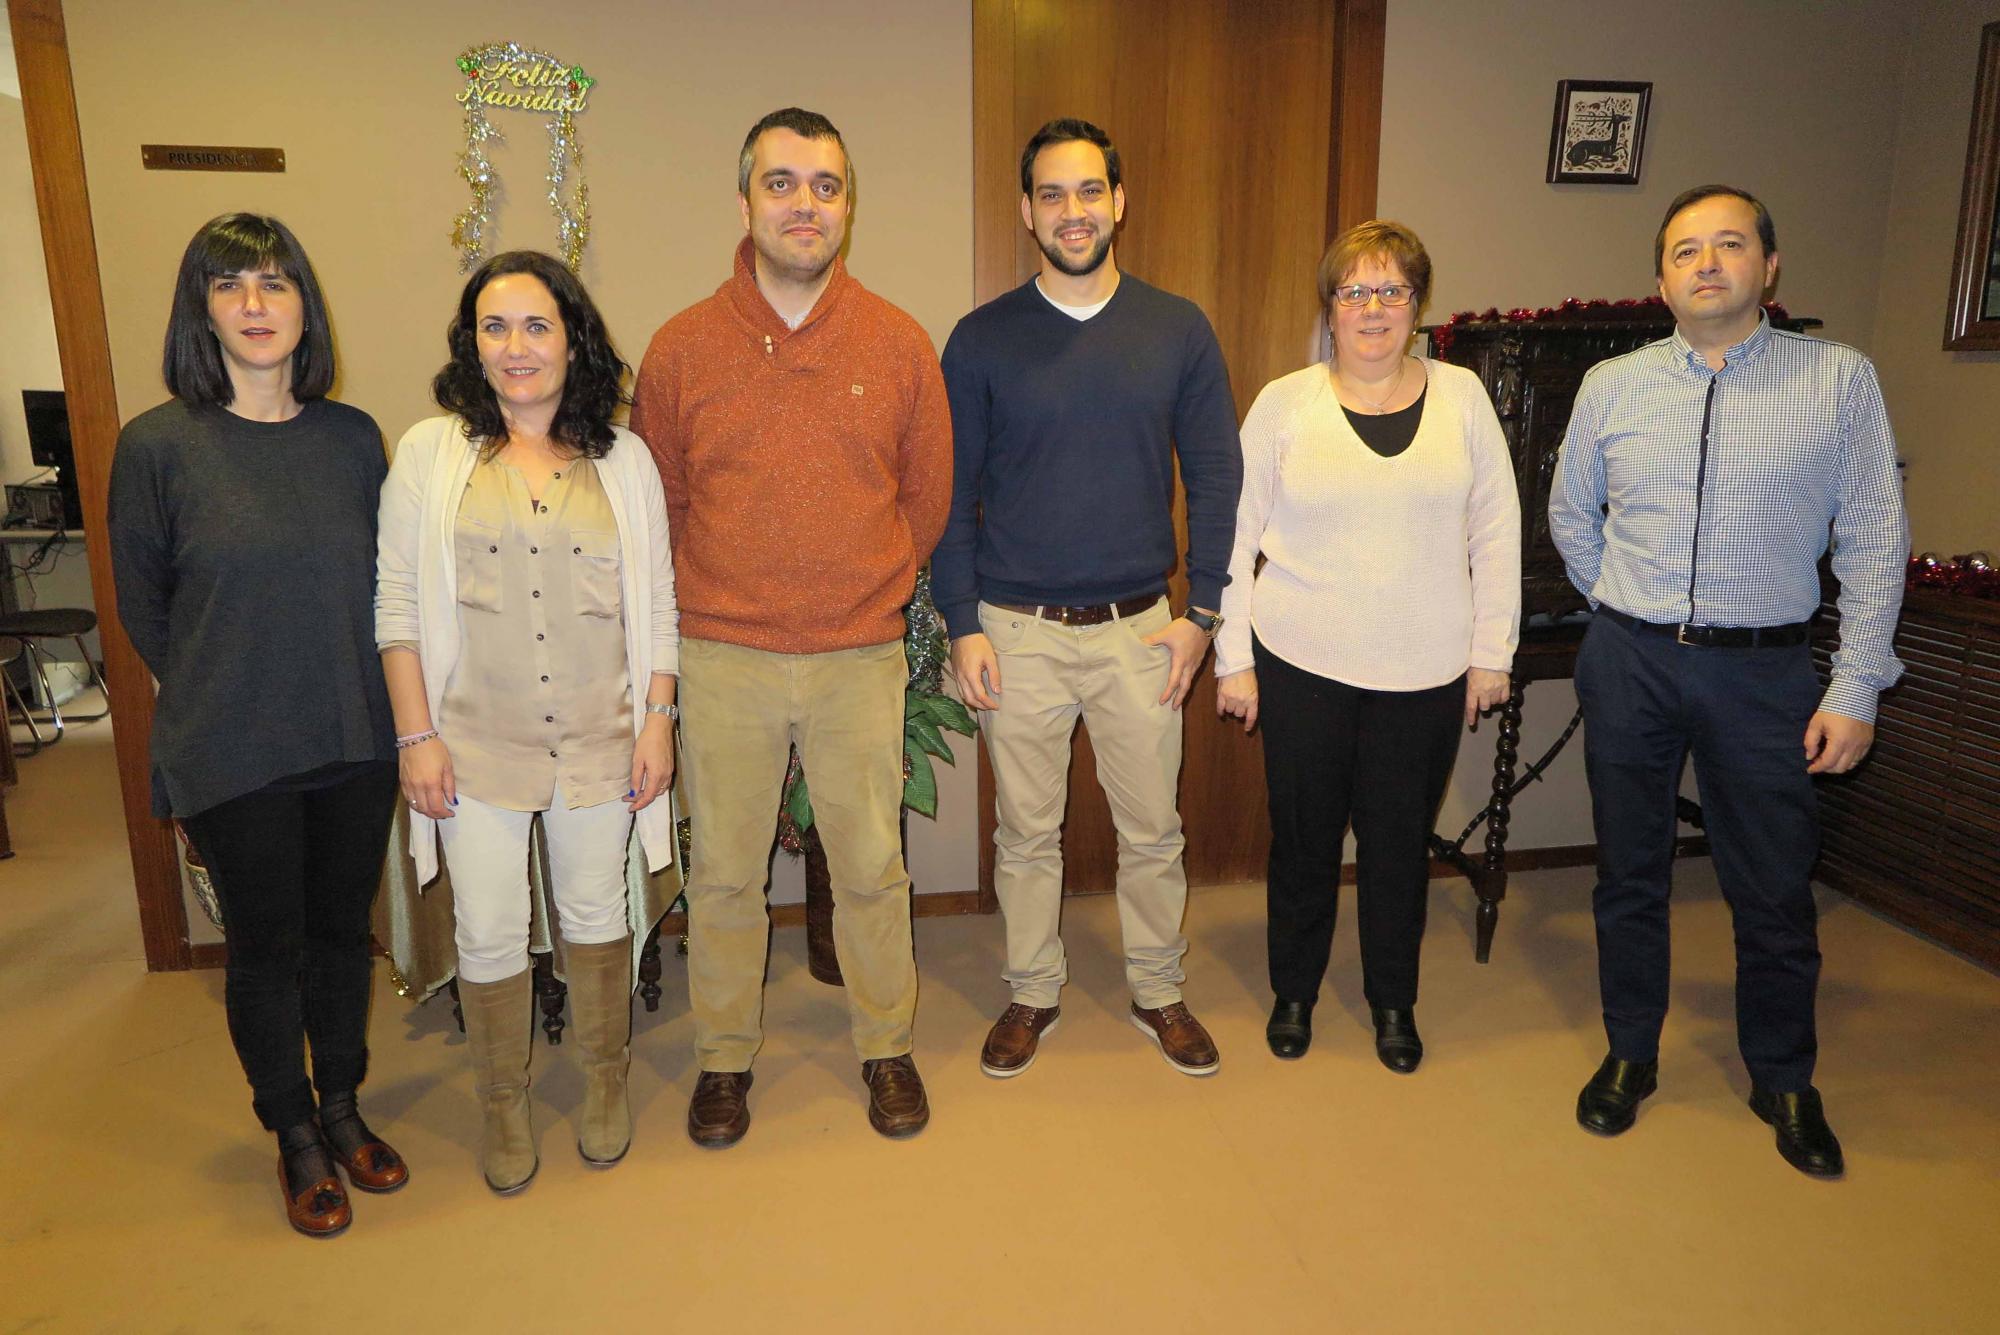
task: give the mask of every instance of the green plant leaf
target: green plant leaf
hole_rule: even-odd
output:
[[[914,744],[932,755],[951,760],[951,753],[936,725],[926,720],[911,720],[907,726],[906,741]]]
[[[934,769],[929,759],[921,753],[909,753],[911,761],[910,772],[903,790],[903,805],[924,816],[935,819],[938,805],[938,795]]]
[[[814,819],[807,783],[802,771],[797,780],[791,787],[784,800],[787,813],[801,832],[813,827]]]
[[[931,698],[931,717],[940,725],[967,736],[974,736],[977,731],[977,719],[959,700],[941,694]]]

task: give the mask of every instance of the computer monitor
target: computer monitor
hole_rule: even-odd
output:
[[[59,469],[57,481],[62,495],[66,525],[81,528],[82,512],[74,464],[74,454],[65,393],[61,390],[22,390],[22,398],[32,460],[36,465]]]

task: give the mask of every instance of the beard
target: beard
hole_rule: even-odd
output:
[[[1055,241],[1044,242],[1037,235],[1037,242],[1044,255],[1055,268],[1068,276],[1079,277],[1093,273],[1105,262],[1113,244],[1113,237],[1111,233],[1099,232],[1089,252],[1081,260],[1071,260]]]
[[[804,253],[778,236],[764,236],[753,230],[752,237],[753,246],[766,265],[792,281],[804,284],[816,281],[829,269],[839,254],[845,236],[823,235],[820,245]]]

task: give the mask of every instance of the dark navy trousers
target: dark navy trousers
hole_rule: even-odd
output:
[[[1586,760],[1599,856],[1594,902],[1604,1023],[1611,1055],[1631,1062],[1655,1060],[1669,997],[1669,890],[1676,826],[1675,803],[1684,764],[1691,755],[1718,881],[1733,916],[1736,955],[1736,1012],[1739,1048],[1754,1083],[1776,1092],[1801,1091],[1811,1083],[1817,1050],[1814,1009],[1821,958],[1809,876],[1819,848],[1816,793],[1806,770],[1803,736],[1822,693],[1808,647],[1718,648],[1681,645],[1670,636],[1632,629],[1601,616],[1590,625],[1576,665],[1576,688],[1585,716]]]

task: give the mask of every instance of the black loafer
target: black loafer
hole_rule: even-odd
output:
[[[1266,1030],[1267,1042],[1274,1056],[1287,1060],[1294,1060],[1303,1056],[1310,1046],[1312,1036],[1311,1021],[1314,1002],[1290,1002],[1278,1000],[1274,1005]]]
[[[1607,1055],[1597,1071],[1579,1093],[1576,1110],[1577,1122],[1588,1131],[1606,1137],[1620,1135],[1634,1124],[1639,1103],[1656,1091],[1658,1060],[1634,1063]]]
[[[1423,1057],[1423,1044],[1415,1024],[1413,1010],[1371,1007],[1371,1015],[1376,1033],[1376,1053],[1385,1067],[1400,1074],[1408,1074],[1416,1070]]]
[[[1845,1172],[1841,1145],[1825,1119],[1820,1094],[1812,1086],[1794,1093],[1776,1093],[1753,1086],[1748,1106],[1760,1119],[1774,1128],[1778,1152],[1789,1164],[1802,1173],[1818,1178],[1838,1178]]]

